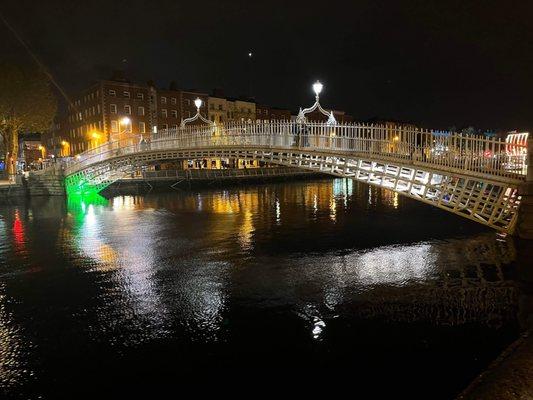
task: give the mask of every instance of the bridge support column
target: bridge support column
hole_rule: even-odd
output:
[[[520,238],[533,240],[533,138],[529,137],[527,145],[528,146],[527,163],[527,171],[526,182],[520,186],[519,193],[521,197],[521,201],[518,216],[517,227],[516,232]]]

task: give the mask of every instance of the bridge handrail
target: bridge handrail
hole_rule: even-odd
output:
[[[499,139],[480,136],[467,136],[455,133],[422,129],[409,126],[391,126],[384,124],[340,124],[330,125],[320,122],[310,122],[303,124],[292,121],[272,121],[268,122],[238,122],[212,126],[190,126],[153,133],[150,142],[141,142],[139,138],[129,138],[105,143],[78,155],[66,165],[67,176],[91,165],[119,156],[156,150],[237,147],[241,148],[306,149],[317,151],[333,152],[341,156],[346,153],[355,154],[366,154],[424,163],[443,168],[456,168],[469,172],[483,173],[497,177],[508,177],[525,181],[527,145],[515,145],[509,152],[509,144]]]

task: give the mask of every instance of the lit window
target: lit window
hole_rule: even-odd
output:
[[[162,109],[161,111],[162,117],[167,117],[167,109]]]
[[[116,114],[117,112],[117,105],[115,104],[110,104],[110,111],[112,114]]]
[[[145,111],[144,107],[140,106],[138,108],[138,115],[143,116],[145,115]]]
[[[139,131],[140,133],[144,133],[146,132],[145,127],[145,122],[139,122]]]
[[[130,98],[130,92],[128,91],[124,91],[123,93],[124,97],[129,98]]]
[[[112,120],[111,123],[111,131],[114,132],[118,132],[118,121],[114,120]]]
[[[125,105],[124,108],[124,110],[126,114],[130,114],[131,116],[131,106],[129,105]]]
[[[166,104],[167,102],[167,98],[165,97],[161,97],[161,102],[162,104]]]

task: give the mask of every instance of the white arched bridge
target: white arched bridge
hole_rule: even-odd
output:
[[[184,159],[222,158],[243,160],[259,160],[273,164],[295,167],[353,179],[393,191],[465,217],[507,233],[513,233],[517,222],[521,200],[519,189],[532,180],[527,141],[527,136],[516,136],[510,141],[421,129],[411,126],[337,123],[332,111],[325,110],[318,101],[323,84],[317,82],[312,86],[317,98],[313,106],[300,111],[295,121],[250,121],[216,125],[200,115],[201,99],[194,101],[198,111],[195,116],[183,120],[180,128],[154,133],[148,142],[140,137],[109,142],[81,154],[65,166],[65,179],[67,194],[99,192],[117,180],[143,166],[160,162]],[[328,122],[308,122],[309,113],[321,113]],[[203,125],[186,125],[198,122]]]
[[[149,142],[135,138],[109,142],[81,154],[71,161],[65,168],[67,194],[101,190],[140,167],[158,162],[186,159],[221,158],[254,160],[317,171],[336,176],[345,177],[381,187],[455,213],[502,231],[512,233],[515,226],[521,199],[518,192],[519,186],[526,181],[527,168],[526,161],[527,148],[525,144],[512,144],[496,139],[449,134],[416,128],[366,124],[341,124],[331,120],[327,122],[283,121],[231,123],[221,126],[211,124],[186,126],[153,134]]]

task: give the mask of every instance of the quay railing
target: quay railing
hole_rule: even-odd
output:
[[[415,162],[441,169],[454,168],[467,173],[479,173],[499,178],[511,178],[515,180],[525,180],[527,168],[527,146],[519,144],[511,145],[499,139],[480,136],[466,136],[461,134],[421,129],[410,126],[396,126],[373,124],[339,124],[331,125],[319,122],[300,123],[292,121],[272,121],[266,122],[230,123],[218,126],[194,125],[162,131],[151,135],[150,139],[146,140],[136,137],[109,142],[84,152],[68,161],[65,166],[66,174],[70,175],[93,165],[112,158],[132,154],[159,150],[220,149],[248,149],[255,148],[277,150],[291,150],[325,152],[342,157],[349,155],[366,156],[401,162]]]

